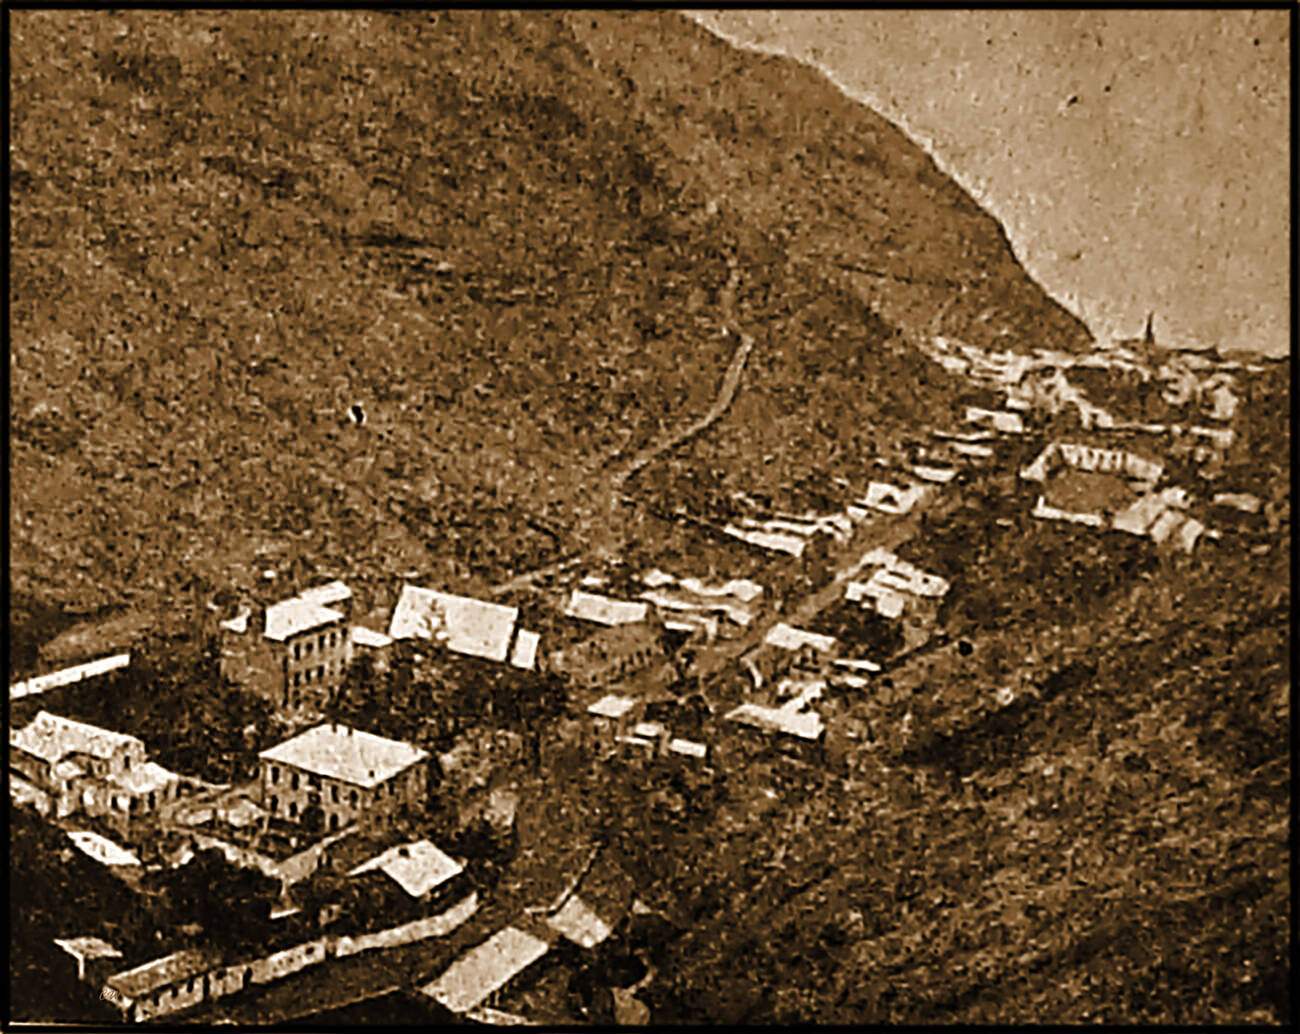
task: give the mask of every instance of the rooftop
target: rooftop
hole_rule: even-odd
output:
[[[393,641],[391,637],[381,632],[376,631],[363,626],[356,625],[351,628],[351,637],[353,644],[374,648],[383,648],[389,646]]]
[[[405,584],[393,612],[388,634],[394,639],[422,638],[437,640],[452,651],[498,662],[506,662],[518,612],[517,608]]]
[[[588,713],[597,716],[617,719],[627,714],[635,705],[636,701],[631,698],[610,694],[591,704],[587,709]]]
[[[69,831],[68,836],[77,847],[94,860],[102,864],[113,866],[126,865],[141,865],[140,859],[133,853],[123,848],[112,840],[90,831]]]
[[[296,598],[326,606],[351,600],[353,595],[346,584],[338,580],[302,591]]]
[[[143,964],[132,969],[113,975],[106,980],[106,985],[124,997],[133,1000],[152,991],[183,981],[207,971],[217,960],[212,954],[198,950],[186,949]]]
[[[540,643],[540,635],[536,632],[521,628],[518,632],[510,658],[511,666],[526,670],[534,670]]]
[[[798,712],[782,709],[776,709],[753,703],[745,703],[734,709],[725,716],[728,720],[740,722],[769,731],[792,735],[807,740],[815,740],[821,736],[824,727],[820,715],[810,711]]]
[[[427,752],[405,743],[337,724],[324,724],[306,731],[258,755],[264,761],[280,763],[327,778],[336,779],[362,787],[369,788],[384,782],[427,757]]]
[[[40,676],[11,685],[10,690],[10,699],[16,699],[29,695],[41,693],[53,688],[70,684],[129,665],[130,653],[121,653]]]
[[[108,759],[132,745],[143,747],[141,741],[135,737],[66,718],[41,710],[27,726],[10,732],[10,742],[12,746],[55,764],[69,754],[85,754],[102,759]]]
[[[637,623],[646,619],[649,609],[645,602],[635,602],[618,600],[598,594],[575,589],[568,600],[565,612],[566,616],[591,621],[608,626]]]
[[[313,629],[345,619],[343,613],[319,603],[299,597],[295,597],[270,606],[266,609],[264,634],[266,638],[280,642]]]
[[[448,856],[428,840],[421,840],[408,844],[395,846],[351,870],[349,875],[357,875],[377,869],[383,872],[400,885],[410,897],[421,897],[463,871],[463,865]]]
[[[436,980],[420,989],[455,1014],[463,1014],[483,1003],[493,992],[505,986],[509,981],[548,952],[548,942],[509,925],[458,959]]]
[[[177,774],[152,761],[149,761],[113,778],[116,784],[134,794],[143,794],[158,790],[178,780]]]
[[[555,931],[581,947],[590,949],[595,947],[607,939],[613,930],[579,895],[573,894],[557,912],[547,918],[547,924]]]
[[[75,958],[81,959],[116,958],[122,957],[122,953],[105,941],[96,937],[79,937],[68,939],[54,938],[54,943]]]
[[[806,646],[825,652],[834,648],[836,641],[833,637],[801,630],[783,623],[778,623],[769,631],[764,640],[764,644],[790,650],[796,650]]]

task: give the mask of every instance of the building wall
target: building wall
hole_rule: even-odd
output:
[[[345,620],[317,628],[279,644],[283,654],[282,664],[286,707],[291,711],[321,711],[330,696],[339,689],[352,657],[352,645],[349,627]]]
[[[580,685],[595,687],[625,678],[666,659],[658,627],[649,624],[620,626],[601,630],[590,638],[551,655],[547,669]]]
[[[243,634],[222,630],[220,644],[220,666],[222,677],[232,685],[244,692],[264,698],[274,706],[283,706],[283,659],[273,648],[280,645],[267,640],[258,632],[251,629]],[[250,625],[256,624],[251,618]]]
[[[199,975],[177,983],[161,988],[140,997],[135,1003],[134,1016],[137,1023],[151,1018],[176,1012],[198,1004],[204,1000],[205,986],[205,975]]]
[[[262,760],[260,777],[263,805],[275,818],[290,822],[299,821],[307,807],[319,806],[324,814],[324,830],[328,833],[342,829],[354,821],[367,825],[384,819],[407,806],[422,801],[427,791],[427,763],[417,763],[383,783],[368,789],[339,780],[326,778],[283,764]]]

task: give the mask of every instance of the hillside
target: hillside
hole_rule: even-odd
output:
[[[844,427],[870,427],[883,439],[949,400],[944,384],[903,343],[932,322],[976,340],[1048,334],[1079,344],[1083,331],[1023,276],[997,227],[898,132],[801,68],[733,50],[676,14],[400,13],[22,12],[13,18],[12,581],[19,600],[85,612],[101,606],[172,608],[178,595],[251,582],[260,568],[347,573],[360,583],[388,584],[397,569],[473,586],[562,554],[591,527],[590,488],[609,463],[706,410],[734,347],[718,309],[729,260],[741,271],[734,318],[761,338],[722,442],[762,431],[765,452],[835,451]],[[940,275],[957,288],[941,314],[933,288],[906,285]],[[840,263],[872,265],[888,275],[846,285]],[[367,413],[362,428],[345,418],[353,401]],[[733,473],[750,460],[723,448]]]

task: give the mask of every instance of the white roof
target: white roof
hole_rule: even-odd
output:
[[[1163,543],[1169,536],[1184,520],[1183,515],[1172,510],[1165,510],[1156,520],[1147,532],[1156,543]]]
[[[604,697],[590,705],[587,709],[588,713],[597,716],[612,718],[620,718],[629,712],[635,705],[635,699],[611,694]]]
[[[575,589],[568,602],[565,613],[569,617],[591,621],[608,626],[637,623],[645,620],[648,613],[647,603],[617,600],[606,596]]]
[[[871,482],[868,486],[868,493],[861,501],[863,505],[889,514],[907,514],[926,492],[920,485],[913,485],[903,488],[882,482]]]
[[[297,598],[326,606],[350,600],[353,595],[348,586],[341,581],[336,580],[329,583],[308,589],[299,593]]]
[[[121,653],[10,685],[10,700],[44,692],[51,689],[75,683],[128,665],[130,660],[130,653]]]
[[[753,612],[741,604],[731,603],[715,596],[699,596],[688,594],[683,590],[652,590],[641,592],[641,598],[661,609],[676,612],[715,612],[724,613],[730,620],[739,625],[747,626],[753,621]]]
[[[96,937],[79,937],[68,939],[54,938],[55,944],[74,957],[79,959],[118,958],[122,957],[122,953],[106,941]]]
[[[679,582],[682,588],[697,595],[708,596],[734,596],[747,604],[763,594],[765,587],[748,579],[732,579],[720,585],[707,584],[696,578],[684,578]]]
[[[605,941],[612,932],[610,927],[578,894],[573,894],[557,912],[547,918],[547,924],[555,931],[581,947],[591,949]]]
[[[765,644],[789,650],[797,650],[805,645],[824,652],[833,649],[836,644],[835,638],[794,628],[784,623],[777,623],[768,633],[764,640]]]
[[[1077,513],[1063,510],[1049,505],[1043,496],[1039,496],[1032,512],[1033,517],[1063,520],[1095,527],[1104,527],[1104,521],[1099,515],[1086,513]]]
[[[549,947],[545,941],[514,927],[506,927],[458,959],[436,980],[421,988],[421,992],[431,997],[455,1014],[462,1014],[480,1005],[495,991],[505,986],[509,981],[547,953]]]
[[[373,630],[363,626],[355,625],[351,629],[351,639],[353,644],[373,648],[384,648],[390,646],[393,641],[391,637],[381,632]]]
[[[388,634],[394,639],[421,638],[438,640],[452,651],[499,662],[506,662],[518,612],[517,608],[405,584],[393,612]]]
[[[112,866],[129,865],[141,865],[140,859],[136,855],[109,839],[91,831],[71,831],[67,834],[74,844],[87,855],[99,863]]]
[[[941,467],[919,464],[915,464],[910,467],[911,473],[924,480],[940,483],[947,483],[953,480],[957,473],[956,469],[949,467]]]
[[[707,756],[707,746],[697,742],[679,738],[672,738],[668,745],[668,749],[672,752],[701,759]]]
[[[245,634],[248,629],[249,619],[251,616],[251,610],[247,607],[242,607],[238,613],[232,618],[218,622],[221,628],[236,634]]]
[[[1181,544],[1186,552],[1191,553],[1194,549],[1196,542],[1205,530],[1205,526],[1194,518],[1188,518],[1178,530],[1178,536]]]
[[[741,540],[764,549],[785,553],[800,558],[806,546],[806,540],[796,535],[783,534],[764,531],[759,529],[742,528],[729,524],[723,528],[724,533]]]
[[[959,441],[953,441],[950,446],[953,451],[959,454],[980,458],[990,458],[994,455],[994,451],[991,447],[984,445]]]
[[[351,870],[349,875],[358,875],[378,868],[400,885],[410,897],[420,898],[463,871],[463,865],[451,858],[426,839],[403,845],[395,846]]]
[[[633,730],[633,735],[649,739],[654,739],[663,734],[665,728],[662,723],[656,722],[641,722],[636,725]]]
[[[515,667],[527,670],[534,670],[540,642],[540,634],[526,629],[519,629],[509,662]]]
[[[266,608],[264,634],[267,639],[282,642],[292,637],[334,622],[343,620],[344,616],[342,612],[318,603],[298,597],[294,597]]]
[[[642,575],[641,579],[643,583],[652,588],[656,588],[673,584],[678,580],[674,576],[656,568]]]
[[[832,663],[837,666],[870,672],[877,672],[881,671],[881,665],[866,659],[836,658]]]
[[[10,732],[10,745],[54,764],[71,753],[87,754],[100,759],[107,759],[133,744],[143,749],[141,741],[135,737],[73,720],[41,710],[27,726]]]
[[[136,796],[158,790],[179,781],[179,775],[152,761],[147,761],[143,764],[133,767],[130,771],[124,772],[114,778],[114,783]]]
[[[1229,506],[1248,513],[1257,513],[1261,506],[1261,501],[1257,496],[1247,493],[1216,493],[1212,500],[1213,505],[1220,506]]]
[[[337,724],[322,724],[260,753],[259,758],[366,788],[376,786],[429,756],[426,752],[411,745]]]
[[[815,740],[820,736],[824,728],[820,715],[810,711],[797,712],[792,710],[776,709],[753,703],[745,703],[734,709],[726,715],[727,719],[758,727],[770,731],[793,735],[806,740]]]

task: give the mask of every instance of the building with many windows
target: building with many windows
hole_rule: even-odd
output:
[[[353,655],[353,637],[350,625],[352,594],[346,585],[337,581],[305,591],[264,609],[260,635],[250,629],[251,609],[245,607],[236,618],[221,623],[221,670],[224,678],[239,687],[267,698],[282,715],[302,719],[320,718],[329,700],[339,691]]]
[[[354,823],[376,824],[407,807],[423,801],[428,787],[428,753],[411,745],[337,724],[321,724],[259,754],[260,784],[263,806],[274,820],[300,824],[312,808],[318,809],[322,832],[333,832]]]

